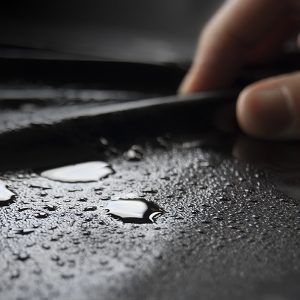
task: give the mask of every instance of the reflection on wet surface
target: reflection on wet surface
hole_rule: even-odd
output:
[[[261,150],[253,140],[235,140],[233,136],[207,132],[203,133],[187,131],[182,136],[177,132],[127,140],[117,143],[121,136],[101,138],[101,148],[98,138],[77,148],[75,144],[63,145],[54,152],[51,145],[38,155],[31,155],[26,162],[27,171],[20,167],[17,171],[1,172],[1,178],[19,197],[10,206],[0,209],[3,237],[3,258],[0,263],[3,270],[3,282],[11,287],[6,294],[0,293],[4,300],[15,294],[32,299],[35,292],[30,284],[35,280],[37,266],[39,278],[43,278],[37,289],[43,291],[51,278],[58,278],[51,282],[62,300],[67,292],[76,298],[76,292],[69,287],[77,285],[79,292],[86,291],[78,282],[84,280],[92,291],[95,285],[109,294],[115,290],[116,282],[120,282],[121,276],[129,274],[131,280],[138,281],[140,274],[144,274],[149,260],[151,274],[153,266],[160,272],[152,276],[167,278],[168,283],[175,279],[166,277],[176,272],[180,276],[174,284],[184,290],[188,283],[182,283],[182,269],[193,275],[188,278],[195,293],[200,294],[199,283],[212,291],[218,283],[223,282],[222,288],[235,290],[236,284],[232,285],[225,280],[233,274],[243,274],[236,278],[238,285],[250,285],[244,274],[249,274],[249,278],[260,272],[263,284],[271,272],[279,283],[282,272],[291,271],[299,267],[298,253],[299,215],[296,202],[275,189],[282,189],[286,178],[298,180],[297,147],[293,147],[284,154],[271,143],[261,143]],[[110,166],[103,161],[111,163],[117,171],[115,175],[99,182],[100,178]],[[16,164],[15,156],[8,152],[12,157],[2,155],[3,162]],[[54,182],[37,175],[51,166],[67,166],[42,172]],[[142,153],[142,159],[137,159],[136,155],[123,155],[129,149]],[[284,157],[291,159],[288,169],[283,162]],[[109,144],[117,150],[113,153],[106,151]],[[210,282],[200,280],[208,274],[212,278]],[[88,180],[96,181],[90,184],[80,183]],[[299,185],[287,183],[289,189]],[[256,278],[249,282],[255,287]],[[22,283],[28,290],[19,289]],[[60,181],[73,182],[73,184],[65,184]],[[273,178],[280,184],[274,185]],[[32,161],[36,168],[30,167]],[[232,157],[232,151],[238,159]],[[274,154],[278,150],[279,156]]]
[[[106,208],[109,214],[113,217],[121,220],[125,223],[153,223],[164,211],[154,203],[147,201],[144,199],[120,199],[118,200],[113,200],[108,202]]]
[[[265,170],[269,171],[273,175],[277,188],[289,196],[299,201],[300,201],[300,142],[276,142],[260,141],[243,136],[243,137],[238,138],[234,144],[232,152],[233,156],[243,161],[248,162]]]
[[[114,172],[113,170],[107,163],[99,161],[95,161],[91,162],[87,162],[58,168],[48,170],[41,173],[41,176],[55,181],[67,182],[71,183],[82,182],[94,182],[99,180],[108,176]]]
[[[2,203],[10,201],[15,194],[8,189],[7,188],[5,183],[1,181],[0,182],[0,203]]]

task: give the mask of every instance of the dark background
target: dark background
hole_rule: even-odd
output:
[[[49,50],[55,50],[68,53],[84,55],[96,58],[104,59],[157,62],[167,62],[190,61],[193,54],[199,32],[205,22],[220,4],[222,0],[204,1],[189,0],[139,1],[63,1],[27,1],[2,5],[0,9],[0,43],[7,45],[30,47]]]

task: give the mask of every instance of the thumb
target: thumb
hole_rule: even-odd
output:
[[[267,79],[249,86],[240,95],[237,104],[237,118],[241,128],[247,133],[258,138],[271,139],[300,139],[300,72],[298,72]]]

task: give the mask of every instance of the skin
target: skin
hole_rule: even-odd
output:
[[[179,91],[183,94],[189,94],[203,90],[220,89],[228,87],[237,76],[240,69],[245,64],[261,62],[266,60],[279,53],[285,42],[298,32],[300,21],[300,0],[227,0],[221,8],[206,26],[200,36],[198,48],[192,66],[180,87]],[[246,87],[239,96],[236,108],[237,119],[242,130],[252,136],[265,139],[300,139],[300,71],[263,80]]]

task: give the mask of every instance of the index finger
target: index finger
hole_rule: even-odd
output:
[[[230,84],[245,61],[246,55],[249,50],[270,33],[277,23],[289,14],[289,1],[267,0],[231,0],[226,2],[209,23],[204,30],[201,36],[195,58],[193,64],[180,89],[181,93],[192,93],[200,90],[222,88],[226,87]]]

